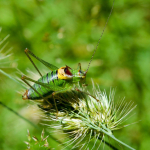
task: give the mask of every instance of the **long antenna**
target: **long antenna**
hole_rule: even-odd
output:
[[[104,28],[98,42],[96,47],[94,51],[90,61],[88,65],[88,67],[85,73],[87,73],[91,63],[96,51],[102,37],[108,22],[110,17],[112,13],[113,8],[115,0],[113,2],[113,3],[110,13],[107,20]]]

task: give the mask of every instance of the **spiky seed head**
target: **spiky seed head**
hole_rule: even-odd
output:
[[[46,117],[48,121],[56,121],[55,124],[50,124],[52,125],[47,124],[47,126],[49,126],[52,128],[62,130],[70,137],[72,137],[72,140],[74,144],[73,148],[80,145],[80,143],[84,141],[85,146],[83,147],[86,147],[90,141],[94,138],[99,141],[103,141],[106,135],[113,138],[113,131],[119,129],[123,127],[122,123],[124,120],[135,107],[133,103],[125,104],[124,100],[121,101],[119,106],[115,105],[114,100],[114,91],[111,91],[109,97],[107,97],[106,92],[101,92],[99,88],[95,88],[95,86],[94,85],[93,93],[88,95],[83,92],[87,89],[80,89],[81,92],[74,90],[61,94],[56,94],[55,96],[56,104],[58,109],[58,113],[55,108],[55,107],[50,108],[52,109],[45,110],[47,109],[42,109],[48,116]],[[50,100],[49,98],[50,102],[52,102],[51,98]],[[42,103],[39,105],[42,106]],[[56,122],[58,123],[56,126]],[[99,142],[100,146],[101,142]],[[88,93],[88,91],[85,92]],[[45,102],[44,105],[46,104]]]

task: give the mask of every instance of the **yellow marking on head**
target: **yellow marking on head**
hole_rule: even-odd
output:
[[[65,68],[69,69],[68,68],[67,65],[66,67],[62,67],[58,69],[58,79],[70,79],[72,76],[65,73]]]

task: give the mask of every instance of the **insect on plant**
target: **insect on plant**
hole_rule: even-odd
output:
[[[87,73],[93,58],[98,46],[102,36],[104,32],[109,19],[113,9],[113,5],[109,15],[104,28],[101,35],[97,45],[94,51],[86,71],[81,70],[81,66],[80,62],[78,65],[78,69],[76,70],[73,69],[66,65],[67,66],[61,67],[59,68],[45,61],[33,54],[30,50],[26,48],[25,51],[25,53],[33,65],[40,75],[41,76],[37,81],[30,78],[24,75],[23,74],[21,79],[30,87],[30,88],[26,90],[26,91],[22,97],[25,101],[26,99],[35,100],[45,99],[47,102],[49,98],[53,98],[55,106],[57,109],[55,100],[54,95],[56,95],[59,93],[63,93],[72,89],[74,85],[78,84],[79,83],[83,85],[85,82],[86,75]],[[30,55],[32,56],[43,64],[49,69],[52,71],[47,73],[48,74],[42,75],[41,73],[31,58]],[[34,83],[35,84],[31,85],[27,82],[30,81]],[[77,89],[76,88],[77,91],[82,92],[84,92]],[[113,0],[113,4],[114,6],[114,2]]]

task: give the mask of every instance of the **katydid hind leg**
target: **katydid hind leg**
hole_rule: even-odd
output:
[[[33,82],[42,86],[48,89],[50,89],[50,90],[55,92],[60,91],[64,91],[64,88],[65,90],[67,89],[62,87],[55,85],[51,85],[47,83],[40,82],[32,79],[26,76],[23,77],[27,79],[26,80]]]
[[[41,96],[42,99],[44,97],[33,87],[25,80],[29,80],[25,77],[27,76],[22,75],[21,79],[31,88],[40,96]]]
[[[30,50],[26,48],[25,51],[25,53],[27,53],[34,57],[35,58],[43,64],[52,71],[55,70],[57,70],[59,68],[55,66],[54,65],[49,63],[45,61],[33,54]]]
[[[29,53],[29,51],[26,47],[25,52],[25,53],[33,65],[40,75],[42,78],[42,74],[41,73],[31,58],[28,53]]]
[[[52,92],[53,90],[53,94],[50,95],[46,97],[44,97],[40,94],[41,97],[45,99],[49,98],[55,95],[55,94],[62,93],[68,90],[70,88],[65,88],[54,85],[51,85],[37,81],[30,78],[24,75],[23,74],[22,78],[26,84],[28,84],[36,93],[40,93],[30,85],[26,80],[27,80],[40,85],[46,88],[51,90]]]
[[[40,94],[34,87],[29,84],[26,80],[28,80],[28,78],[26,76],[22,75],[21,79],[31,88],[40,96],[41,96],[41,99],[43,99],[51,106],[52,105],[48,100],[47,98],[43,97],[44,96]],[[27,90],[26,93],[24,94],[27,94]],[[27,98],[26,97],[26,99],[27,99]]]

